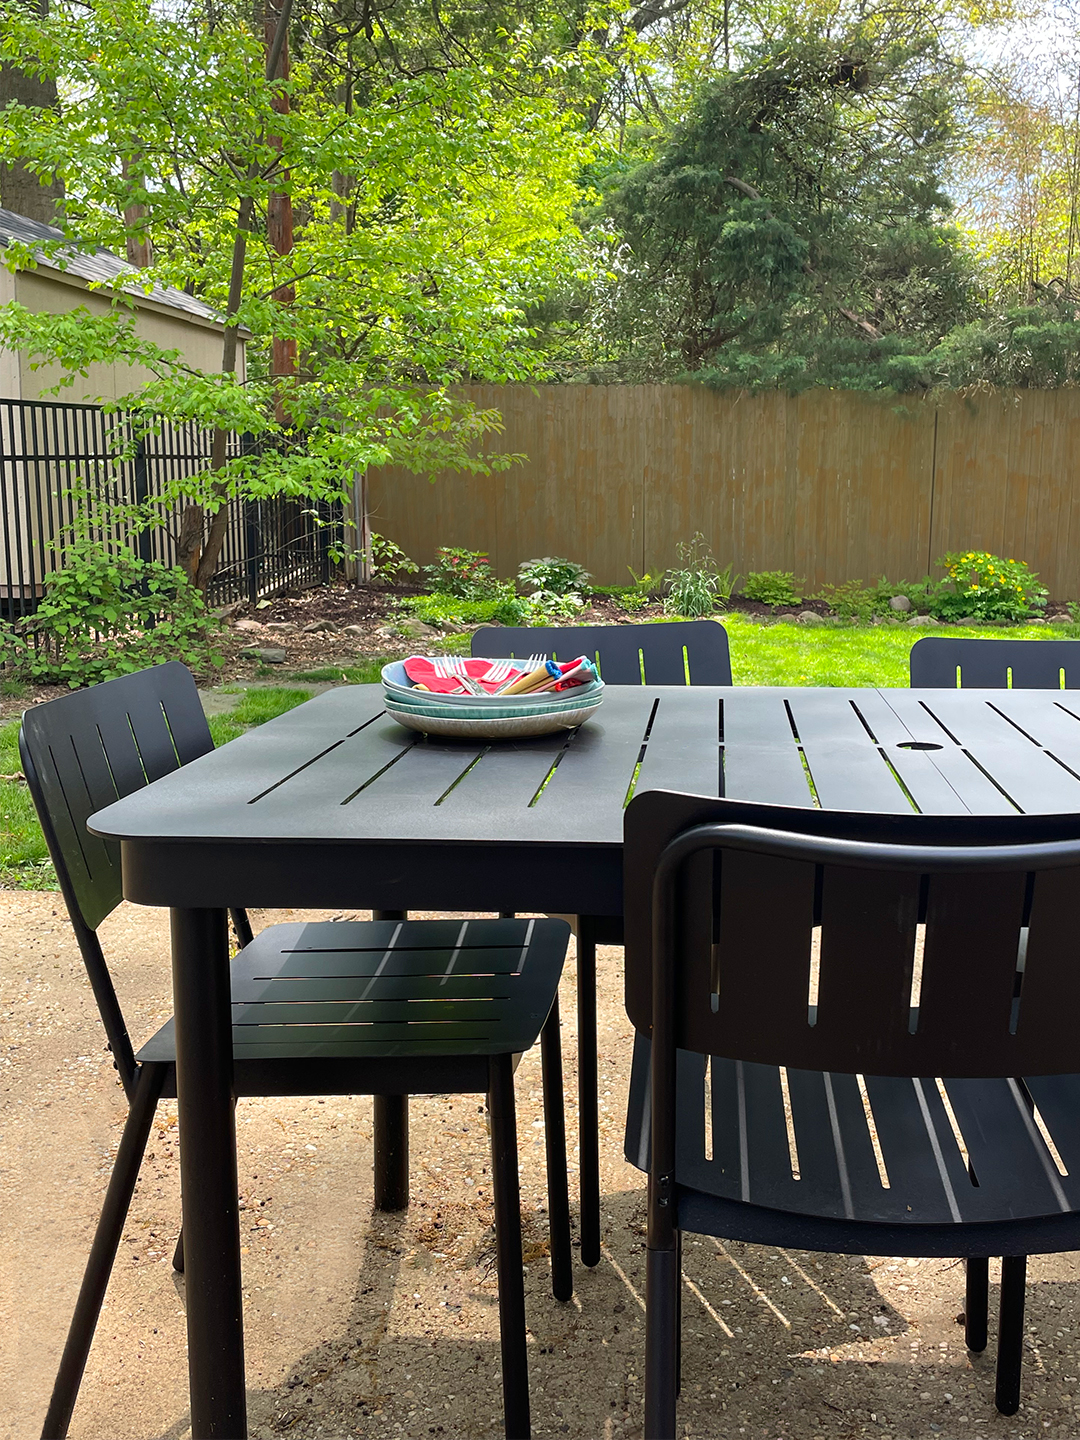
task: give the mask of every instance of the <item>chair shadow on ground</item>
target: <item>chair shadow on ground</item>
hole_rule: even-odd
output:
[[[808,1436],[946,1435],[961,1421],[989,1437],[1036,1433],[1053,1436],[1077,1434],[1068,1411],[1080,1360],[1080,1299],[1074,1283],[1034,1283],[1030,1290],[1025,1411],[1007,1421],[993,1407],[995,1320],[986,1354],[969,1359],[955,1314],[962,1308],[963,1266],[945,1261],[922,1262],[918,1284],[934,1289],[933,1317],[915,1328],[884,1298],[878,1279],[907,1284],[906,1262],[783,1251],[687,1236],[684,1253],[683,1320],[683,1390],[679,1406],[680,1432],[692,1436],[768,1434],[770,1440],[806,1440]],[[346,1322],[293,1364],[281,1385],[249,1391],[250,1436],[453,1436],[456,1440],[502,1433],[497,1308],[489,1212],[479,1203],[451,1207],[460,1245],[456,1258],[442,1258],[449,1243],[437,1207],[414,1205],[408,1214],[371,1214]],[[575,1264],[576,1299],[565,1306],[551,1297],[543,1214],[525,1211],[530,1377],[534,1436],[611,1437],[640,1435],[643,1397],[644,1195],[635,1191],[604,1195],[604,1257],[593,1272]],[[184,1417],[155,1440],[179,1440],[188,1423]]]

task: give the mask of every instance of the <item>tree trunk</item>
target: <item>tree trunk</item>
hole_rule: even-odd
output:
[[[0,206],[32,220],[49,225],[55,224],[58,207],[64,196],[63,182],[58,178],[42,181],[32,170],[21,164],[0,163]],[[58,98],[55,82],[38,78],[11,65],[2,65],[0,69],[0,110],[15,102],[30,107],[58,109]],[[48,0],[27,0],[42,18],[48,14]]]
[[[226,531],[228,516],[226,487],[219,483],[214,497],[218,503],[203,544],[204,508],[193,503],[185,509],[177,550],[178,564],[185,568],[197,587],[204,592],[216,569]],[[236,235],[234,241],[226,315],[231,318],[238,312],[242,298],[248,236],[254,212],[254,201],[246,195],[239,204]],[[266,78],[271,81],[278,73],[285,50],[293,0],[278,0],[281,9],[276,10],[272,34],[268,27]],[[230,375],[236,372],[238,326],[229,323],[224,331],[221,373]],[[210,469],[220,471],[226,460],[228,433],[219,428],[214,431]],[[247,178],[254,179],[259,172],[252,167]]]

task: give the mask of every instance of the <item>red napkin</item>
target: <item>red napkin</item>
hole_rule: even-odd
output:
[[[413,656],[404,661],[405,673],[413,685],[423,685],[432,693],[453,694],[469,693],[456,676],[437,675],[433,661],[425,657]],[[502,662],[480,658],[471,658],[456,662],[459,666],[463,664],[467,675],[480,683],[488,693],[492,693],[509,678],[524,673],[525,667],[519,662],[512,661]],[[494,665],[499,665],[498,678],[492,682],[485,678]]]

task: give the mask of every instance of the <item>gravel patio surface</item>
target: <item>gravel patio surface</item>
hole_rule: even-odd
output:
[[[370,1099],[241,1101],[238,1113],[250,1425],[257,1437],[488,1437],[502,1432],[487,1130],[480,1096],[412,1101],[412,1204],[403,1216],[372,1213]],[[1037,1259],[1031,1264],[1024,1409],[1008,1421],[993,1411],[993,1349],[971,1361],[961,1339],[963,1268],[955,1262],[827,1257],[686,1237],[683,1391],[680,1434],[753,1440],[1074,1437],[1080,1434],[1080,1270],[1074,1256]],[[126,1109],[64,911],[55,893],[0,892],[0,1428],[2,1440],[28,1440],[38,1432]],[[600,953],[601,1142],[605,1249],[596,1271],[575,1268],[576,1298],[565,1306],[551,1299],[548,1279],[539,1056],[526,1056],[517,1077],[534,1435],[592,1440],[640,1436],[642,1422],[644,1178],[620,1158],[631,1037],[622,1007],[620,950]],[[72,1440],[182,1440],[188,1433],[183,1281],[170,1267],[180,1214],[175,1103],[161,1105],[72,1426]],[[124,904],[101,929],[137,1044],[168,1016],[170,996],[166,915]],[[561,992],[568,1102],[574,1098],[573,957]],[[298,911],[253,914],[257,927]]]

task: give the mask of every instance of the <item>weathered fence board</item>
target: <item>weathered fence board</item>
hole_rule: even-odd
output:
[[[1028,561],[1057,598],[1080,597],[1080,461],[1080,391],[999,392],[935,403],[815,390],[799,396],[720,393],[682,386],[475,386],[465,392],[479,404],[502,411],[506,429],[491,448],[528,457],[524,463],[489,477],[443,475],[434,483],[396,468],[372,471],[367,484],[373,525],[425,564],[440,544],[487,550],[499,575],[512,575],[522,560],[545,554],[564,554],[584,564],[602,584],[628,581],[627,568],[667,569],[677,562],[677,544],[701,530],[721,565],[732,562],[736,571],[789,569],[813,587],[855,579],[916,579],[947,549],[982,548]]]

